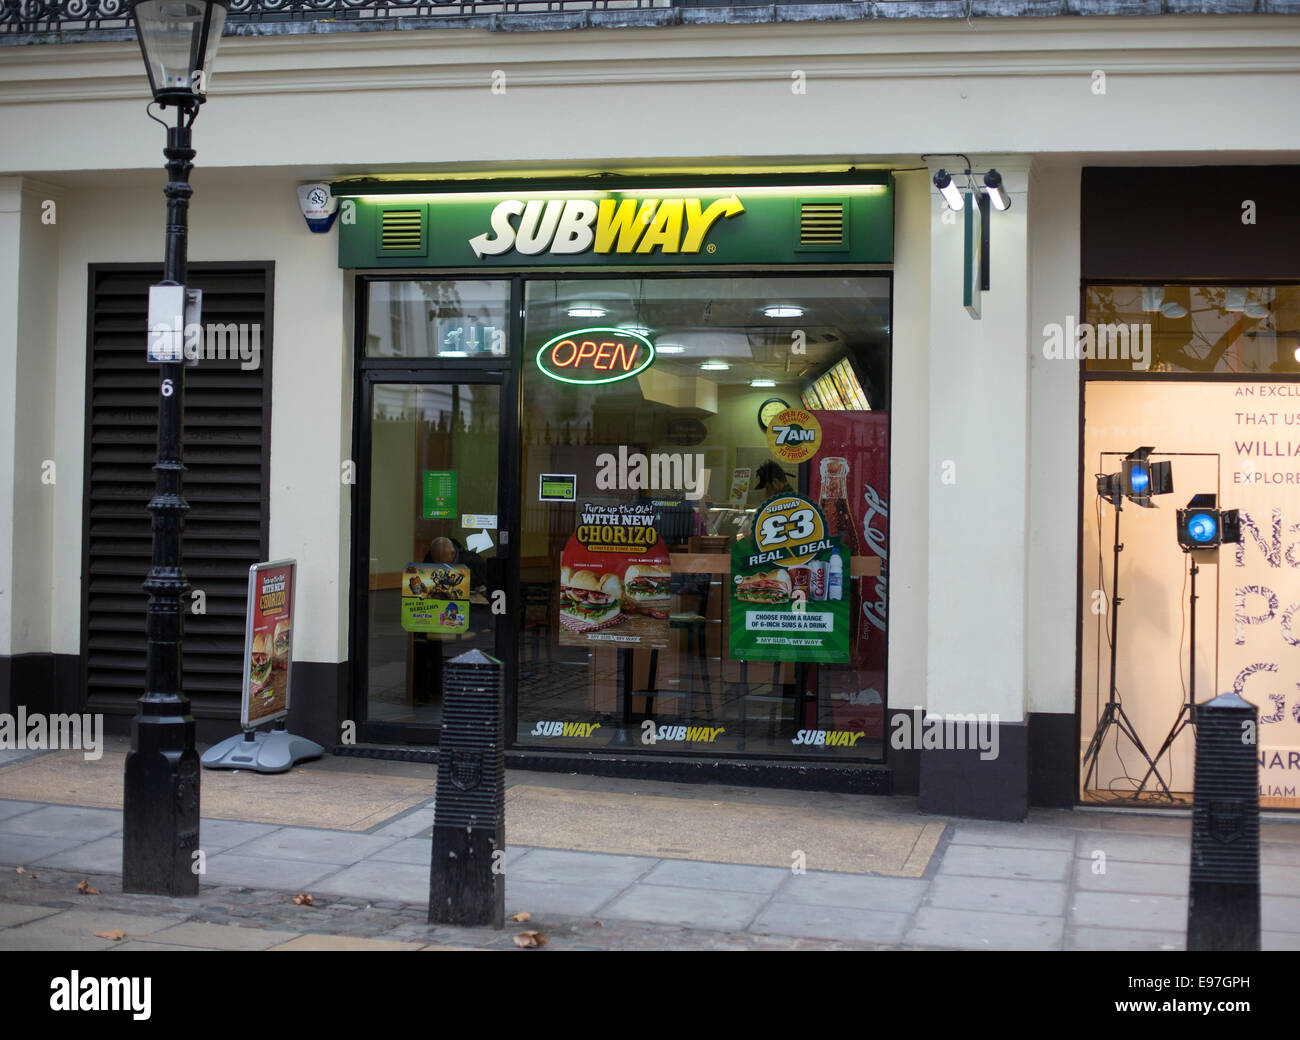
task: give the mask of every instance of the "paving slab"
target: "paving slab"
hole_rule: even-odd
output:
[[[1064,881],[1071,856],[1064,851],[1029,849],[1008,849],[988,846],[950,845],[944,854],[937,874],[988,877],[1019,878],[1030,880]]]
[[[122,825],[122,815],[120,810],[57,805],[47,805],[32,811],[11,817],[0,823],[0,832],[89,841],[120,832]]]
[[[431,838],[431,831],[434,824],[434,811],[431,805],[421,807],[405,816],[385,824],[368,833],[383,837],[409,838],[418,836],[426,839]]]
[[[1261,936],[1261,951],[1300,951],[1300,934],[1264,931]]]
[[[773,902],[763,909],[748,930],[753,934],[819,938],[865,943],[890,944],[900,942],[910,916],[906,913],[823,905],[786,902]]]
[[[625,886],[639,880],[657,864],[658,860],[649,857],[607,854],[538,848],[516,863],[510,873],[511,878],[522,881],[574,884],[588,883]]]
[[[1189,883],[1189,866],[1160,863],[1143,863],[1125,860],[1111,859],[1104,860],[1105,873],[1096,873],[1093,868],[1103,862],[1076,858],[1074,868],[1074,882],[1076,889],[1091,891],[1167,895],[1186,895]]]
[[[1281,896],[1264,895],[1261,899],[1261,929],[1278,932],[1300,933],[1300,898]]]
[[[24,866],[67,849],[76,848],[84,843],[74,838],[45,837],[23,834],[17,834],[0,831],[0,864],[8,866]]]
[[[112,836],[75,846],[45,857],[28,866],[36,871],[41,867],[54,867],[60,869],[96,874],[121,874],[123,863],[123,841],[122,837]]]
[[[150,938],[161,943],[167,943],[180,947],[226,950],[263,950],[289,941],[303,933],[188,921],[158,931]]]
[[[774,896],[774,903],[843,907],[864,910],[909,913],[918,907],[929,883],[922,880],[837,874],[822,872],[810,872],[792,876]]]
[[[1177,837],[1181,837],[1190,842],[1192,822],[1190,816],[1179,816],[1136,814],[1117,812],[1100,815],[1101,829],[1107,831]]]
[[[58,913],[57,908],[10,903],[0,903],[0,929],[19,925]]]
[[[999,913],[923,906],[916,914],[914,922],[904,935],[904,942],[917,945],[974,950],[1056,950],[1061,948],[1064,930],[1063,918],[1023,914]]]
[[[206,872],[201,880],[201,884],[278,890],[296,892],[301,891],[326,876],[338,871],[340,867],[334,864],[316,864],[295,860],[274,860],[235,853],[219,853],[206,859]]]
[[[769,894],[717,889],[691,888],[638,884],[628,889],[601,910],[602,915],[610,918],[730,931],[742,931],[757,915],[768,899]]]
[[[520,911],[527,911],[535,917],[541,914],[560,914],[576,916],[593,916],[603,912],[602,908],[623,891],[626,886],[615,884],[600,884],[590,883],[571,885],[517,880],[508,873],[506,881],[506,918]]]
[[[262,837],[246,842],[239,847],[239,856],[264,857],[269,860],[298,860],[319,864],[352,865],[394,844],[398,838],[327,830],[284,827]]]
[[[1075,831],[1058,828],[1054,829],[1026,824],[983,825],[962,823],[951,829],[951,845],[976,845],[1009,848],[1037,849],[1063,851],[1073,851],[1077,835]]]
[[[1071,902],[1070,921],[1073,926],[1185,932],[1188,912],[1188,900],[1185,896],[1076,891]]]
[[[273,833],[279,829],[277,825],[218,819],[202,818],[200,825],[200,847],[208,853],[235,850],[248,841]]]
[[[979,878],[959,876],[943,876],[934,878],[926,895],[926,905],[956,909],[968,909],[975,908],[1004,913],[1064,916],[1067,900],[1067,889],[1064,883],[997,878]]]
[[[414,864],[422,864],[427,868],[431,865],[432,851],[432,839],[421,837],[399,838],[386,847],[372,854],[371,858],[376,860]],[[510,858],[507,854],[507,866]]]
[[[0,820],[4,820],[17,815],[43,807],[43,803],[0,799]]]
[[[1271,864],[1261,864],[1261,887],[1262,891],[1271,895],[1300,896],[1300,871],[1290,866]]]
[[[1178,864],[1187,867],[1190,863],[1190,839],[1168,836],[1110,832],[1105,830],[1079,835],[1076,845],[1076,855],[1082,858],[1093,858],[1093,854],[1098,851],[1104,852],[1108,859],[1140,862]]]
[[[1284,866],[1295,868],[1300,867],[1300,844],[1289,844],[1261,845],[1261,864]]]
[[[86,909],[63,910],[56,914],[34,920],[26,924],[0,931],[0,941],[5,942],[8,949],[30,948],[23,944],[24,938],[54,942],[65,941],[75,944],[65,947],[71,949],[102,949],[112,944],[113,940],[105,940],[94,935],[94,932],[120,930],[129,938],[145,938],[185,920],[182,916],[148,915],[91,907]]]
[[[115,942],[108,948],[113,952],[204,952],[201,947],[181,945],[174,945],[142,940],[127,940]]]
[[[1101,928],[1084,927],[1070,929],[1066,936],[1065,949],[1080,951],[1185,951],[1185,931],[1145,931],[1117,928]]]
[[[418,943],[323,934],[304,934],[270,949],[278,951],[417,951],[423,948],[424,944]]]
[[[331,867],[332,874],[327,878],[306,886],[311,894],[332,895],[372,901],[389,901],[427,905],[429,897],[430,866],[387,861],[367,860],[341,869]]]
[[[776,891],[785,880],[792,877],[791,872],[780,868],[681,860],[663,860],[642,879],[642,884],[771,894]]]

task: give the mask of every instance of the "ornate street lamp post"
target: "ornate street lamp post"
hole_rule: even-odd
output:
[[[191,862],[199,844],[199,760],[195,747],[195,722],[181,688],[182,610],[188,584],[182,571],[181,528],[187,507],[182,492],[183,357],[176,351],[161,364],[155,495],[148,507],[152,517],[152,567],[143,588],[148,592],[146,686],[133,727],[132,749],[126,760],[124,796],[123,891],[184,896],[198,894],[199,878]],[[131,0],[132,11],[155,102],[163,109],[176,108],[175,127],[148,113],[166,128],[167,210],[163,286],[181,287],[157,298],[183,296],[187,258],[188,179],[194,156],[190,129],[204,99],[229,0]],[[152,292],[150,322],[158,320]],[[173,314],[183,324],[183,312]]]

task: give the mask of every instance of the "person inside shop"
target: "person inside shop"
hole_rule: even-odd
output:
[[[477,591],[485,586],[485,569],[483,559],[476,553],[467,552],[454,538],[442,536],[435,539],[425,557],[423,562],[453,565],[465,565],[469,573],[470,589]]]
[[[792,493],[794,489],[789,484],[789,478],[796,476],[784,470],[776,460],[770,460],[758,468],[755,479],[758,489],[764,492],[766,500],[785,493]]]

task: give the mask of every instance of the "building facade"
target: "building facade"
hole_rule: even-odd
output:
[[[1179,805],[1191,786],[1191,730],[1149,765],[1113,726],[1086,755],[1113,687],[1152,758],[1177,718],[1193,660],[1197,699],[1235,687],[1259,705],[1263,804],[1294,808],[1300,764],[1295,558],[1300,408],[1300,271],[1295,256],[1300,26],[1286,6],[915,4],[543,11],[462,6],[452,15],[281,21],[232,16],[195,132],[189,259],[209,330],[186,384],[186,572],[197,593],[186,621],[185,687],[206,740],[237,730],[247,567],[260,559],[298,560],[291,728],[330,747],[382,754],[436,746],[444,661],[470,647],[502,660],[510,760],[531,767],[918,795],[927,811],[1019,819],[1029,806],[1117,800]],[[147,287],[161,276],[161,134],[143,113],[148,88],[133,33],[105,22],[52,34],[34,19],[0,31],[0,412],[8,429],[0,471],[0,710],[100,711],[126,730],[142,685],[156,375],[144,359]],[[1195,492],[1242,511],[1242,540],[1202,560],[1198,601],[1188,601],[1174,512]],[[1173,465],[1175,493],[1123,510],[1125,553],[1098,480],[1143,446]],[[313,233],[299,209],[298,187],[326,183],[341,205],[331,230]],[[955,212],[934,187],[941,168],[973,190]],[[977,205],[988,170],[1000,174],[1009,209]]]

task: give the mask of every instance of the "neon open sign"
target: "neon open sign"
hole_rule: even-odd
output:
[[[543,344],[536,354],[536,366],[546,375],[559,381],[574,384],[605,384],[629,378],[647,369],[653,362],[655,355],[653,344],[645,336],[623,329],[602,327],[575,330],[556,337]]]

